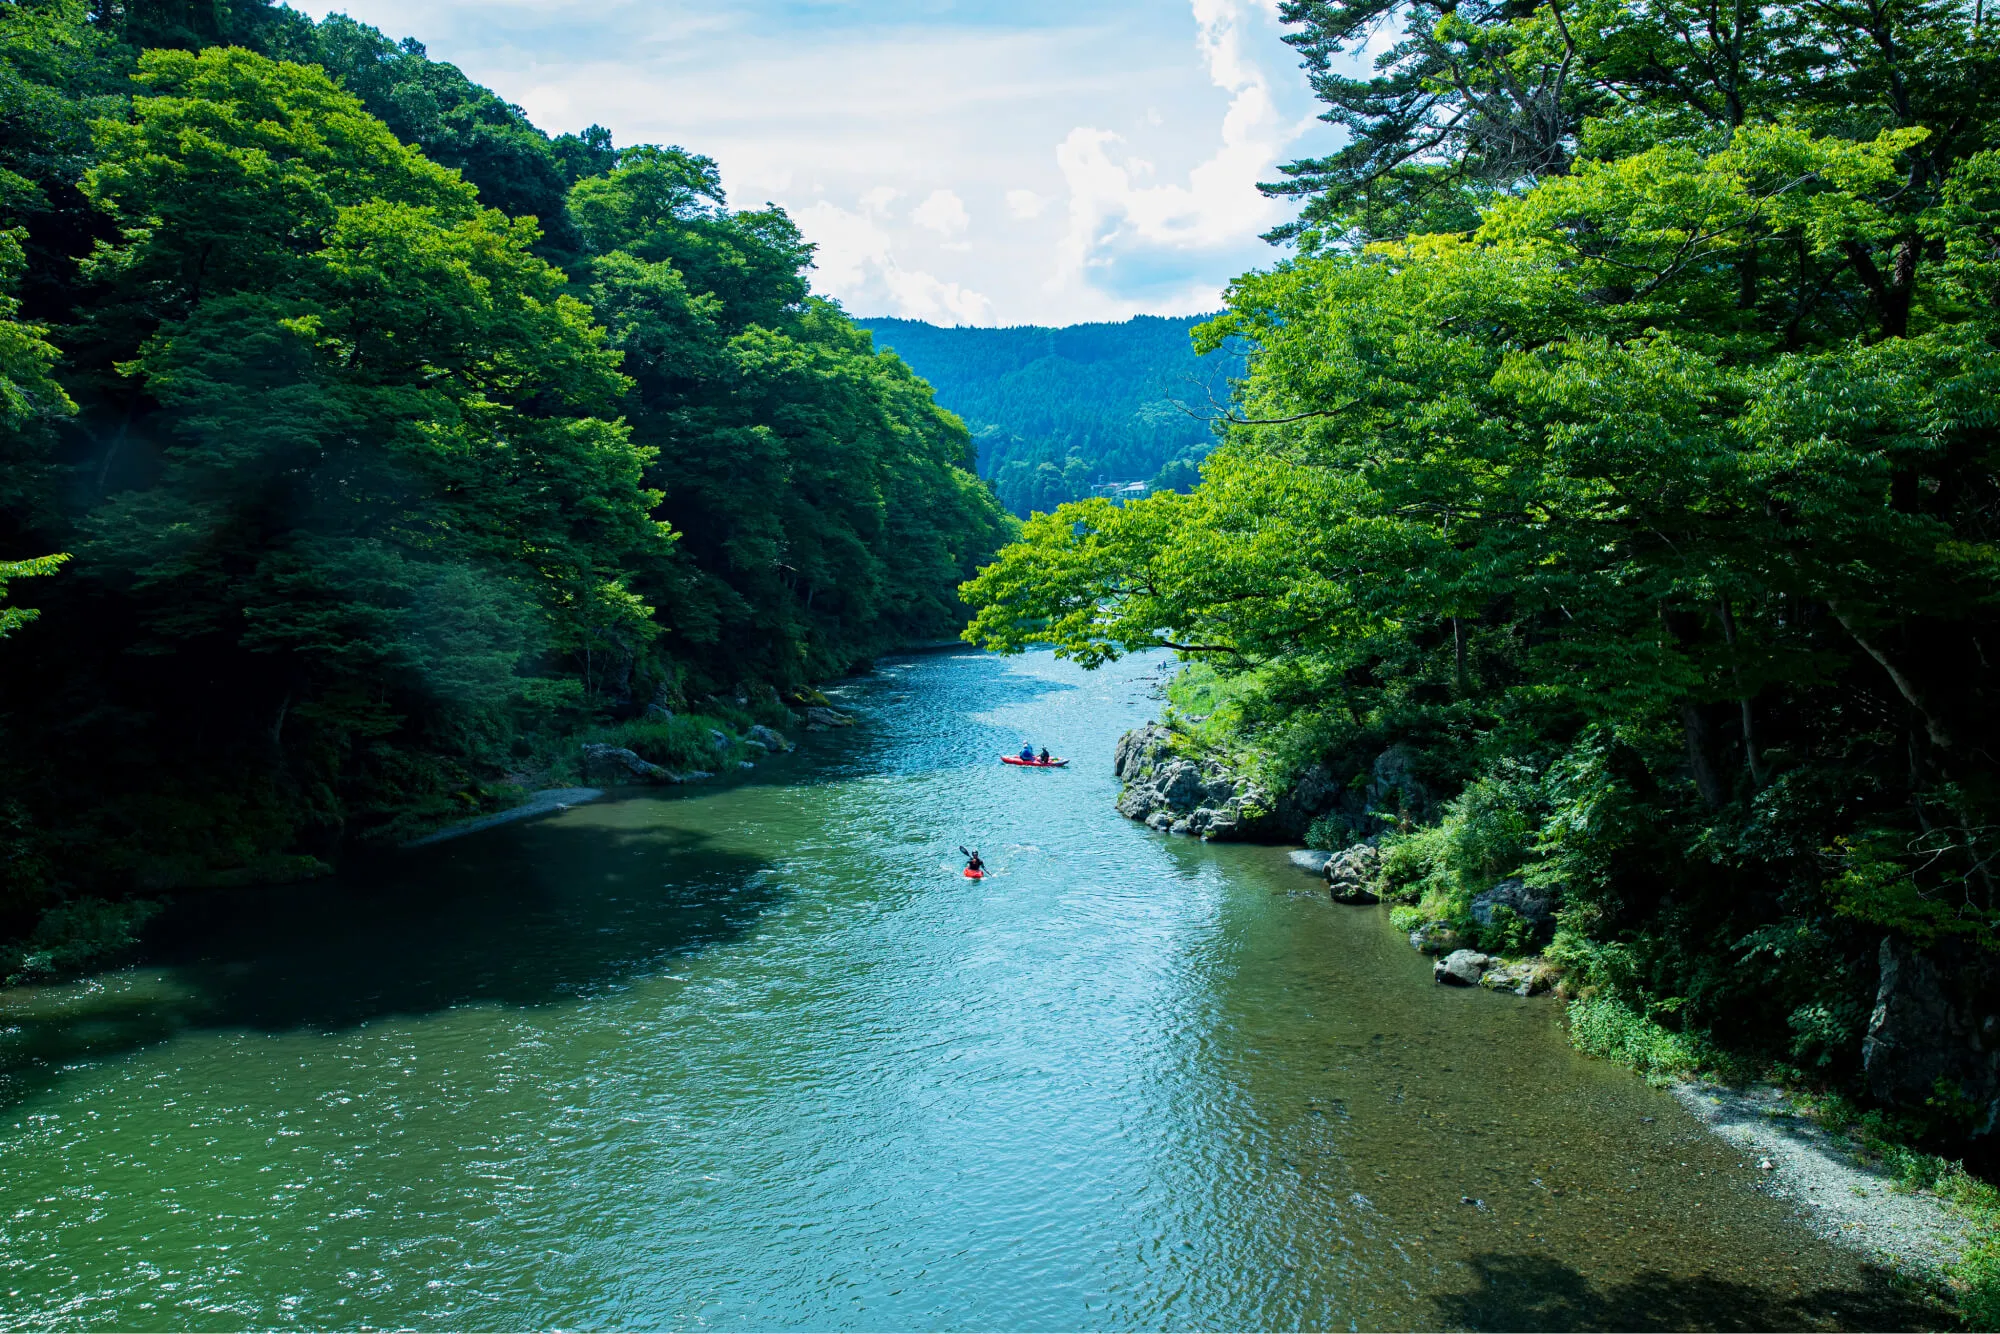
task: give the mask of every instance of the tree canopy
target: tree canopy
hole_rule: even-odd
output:
[[[716,696],[772,698],[903,644],[955,634],[967,615],[955,591],[1008,535],[1006,515],[974,476],[967,428],[836,307],[809,295],[811,248],[779,208],[730,209],[714,161],[673,146],[616,147],[600,128],[554,139],[454,68],[339,15],[319,23],[254,0],[205,5],[28,0],[0,7],[0,583],[36,575],[34,607],[0,607],[0,760],[6,780],[0,935],[17,937],[61,901],[273,874],[485,804],[568,754],[577,731]]]
[[[1216,727],[1279,780],[1314,765],[1351,770],[1370,746],[1413,745],[1438,786],[1474,792],[1446,820],[1506,819],[1522,832],[1488,877],[1516,873],[1557,889],[1565,906],[1553,952],[1639,1008],[1836,1071],[1857,1067],[1881,938],[2000,948],[1992,859],[2000,844],[2000,720],[1986,648],[2000,630],[1996,506],[2000,157],[1991,145],[1999,45],[1971,5],[1408,7],[1299,3],[1284,8],[1346,146],[1292,168],[1279,190],[1306,198],[1293,256],[1240,279],[1198,345],[1243,338],[1255,347],[1229,432],[1192,495],[1058,508],[969,586],[978,637],[1005,649],[1043,641],[1085,662],[1165,642],[1206,660],[1234,694]],[[1333,58],[1395,20],[1409,26],[1365,81],[1335,75]],[[1441,892],[1429,911],[1464,914],[1465,899]]]

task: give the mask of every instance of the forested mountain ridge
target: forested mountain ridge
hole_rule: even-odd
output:
[[[122,935],[144,897],[182,886],[315,872],[355,840],[390,840],[507,798],[507,775],[575,777],[576,739],[608,728],[650,760],[685,770],[716,759],[709,722],[734,731],[781,715],[777,697],[901,643],[951,634],[965,621],[955,590],[1004,539],[1010,521],[975,475],[968,433],[908,368],[807,287],[811,249],[781,210],[729,208],[713,161],[675,147],[615,148],[601,130],[552,140],[456,70],[337,15],[320,24],[256,0],[198,5],[47,0],[0,6],[0,392],[0,705],[0,941],[26,942],[0,974],[74,965]],[[682,717],[629,722],[656,703]]]
[[[1374,839],[1380,892],[1423,940],[1535,961],[1520,976],[1560,978],[1580,1042],[1664,1075],[1730,1063],[1873,1105],[1878,1128],[1993,1157],[2000,1111],[1995,954],[2000,951],[2000,689],[2000,428],[2000,28],[1974,3],[1603,7],[1287,0],[1281,10],[1345,144],[1269,188],[1306,201],[1291,255],[1238,280],[1203,343],[1243,336],[1256,347],[1229,432],[1193,494],[1068,505],[1039,519],[969,588],[987,644],[1051,643],[1086,662],[1169,641],[1204,664],[1183,681],[1176,744],[1252,771],[1293,826],[1329,848]],[[1385,23],[1403,31],[1366,77],[1337,72]],[[1990,1251],[1982,1320],[2000,1319]]]
[[[1086,496],[1098,483],[1144,481],[1159,489],[1189,489],[1198,479],[1198,463],[1216,443],[1210,420],[1229,397],[1231,380],[1244,372],[1241,352],[1233,345],[1197,352],[1190,333],[1205,317],[1139,317],[1120,323],[1094,323],[1062,327],[945,328],[903,319],[867,318],[856,321],[931,383],[942,403],[965,419],[973,432],[981,475],[991,479],[1004,505],[1021,516]]]

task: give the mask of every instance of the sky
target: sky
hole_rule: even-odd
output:
[[[1214,311],[1230,278],[1278,257],[1258,235],[1290,217],[1295,206],[1263,198],[1254,187],[1280,164],[1333,146],[1270,0],[513,0],[292,0],[307,13],[344,12],[397,38],[413,36],[556,134],[602,123],[621,145],[670,142],[718,159],[732,206],[783,205],[818,249],[814,286],[858,316],[901,316],[945,324],[1056,324]]]

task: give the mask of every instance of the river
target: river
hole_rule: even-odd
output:
[[[141,965],[68,986],[0,992],[0,1283],[8,1327],[697,1327],[771,1329],[1884,1327],[1927,1317],[1756,1190],[1756,1173],[1658,1091],[1565,1045],[1555,1003],[1439,987],[1378,910],[1335,906],[1276,849],[1170,840],[1118,818],[1109,759],[1118,734],[1153,714],[1160,661],[1130,660],[1090,675],[1039,654],[1009,661],[963,651],[892,659],[839,694],[864,720],[723,787],[626,796],[355,868],[333,883],[215,896],[163,919]],[[994,762],[1026,738],[1077,758],[1068,771],[1020,771]],[[959,843],[978,844],[995,873],[977,884],[957,875]]]

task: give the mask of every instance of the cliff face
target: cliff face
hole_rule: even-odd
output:
[[[1122,737],[1114,755],[1115,772],[1126,784],[1116,806],[1120,813],[1160,831],[1195,835],[1212,840],[1252,840],[1281,837],[1286,831],[1276,817],[1272,800],[1249,779],[1232,773],[1211,758],[1191,758],[1174,753],[1172,732],[1161,724],[1151,723]]]

